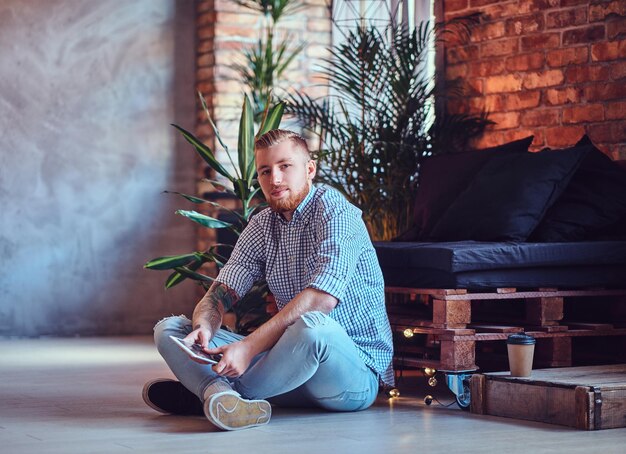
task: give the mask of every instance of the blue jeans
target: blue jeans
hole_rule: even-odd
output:
[[[205,388],[216,379],[227,380],[235,390],[247,399],[264,399],[281,406],[318,407],[335,411],[355,411],[367,408],[375,401],[378,391],[378,379],[376,374],[368,368],[358,354],[357,348],[345,331],[337,322],[321,312],[307,312],[287,329],[272,349],[256,356],[244,374],[234,380],[217,375],[209,365],[202,365],[191,360],[168,336],[183,338],[192,331],[191,321],[186,316],[174,316],[163,319],[155,326],[154,335],[158,350],[174,374],[185,387],[202,399]],[[210,343],[210,347],[216,347],[242,340],[243,336],[219,329]]]

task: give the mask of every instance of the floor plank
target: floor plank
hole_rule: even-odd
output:
[[[408,377],[401,382],[402,397],[391,401],[381,396],[372,408],[360,413],[327,413],[322,411],[275,408],[270,425],[243,431],[227,433],[217,431],[203,418],[160,415],[145,405],[140,397],[144,381],[156,377],[172,377],[147,337],[123,338],[21,339],[0,339],[0,453],[97,453],[158,452],[263,453],[386,453],[447,452],[451,453],[552,452],[585,452],[622,453],[626,429],[584,432],[557,426],[501,418],[472,415],[453,406],[447,408],[436,404],[427,408],[422,399],[425,394],[432,394],[445,404],[453,400],[444,385],[428,388],[425,377]]]

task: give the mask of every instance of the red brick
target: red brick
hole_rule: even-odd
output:
[[[600,121],[604,121],[604,106],[601,104],[587,104],[587,105],[567,107],[563,109],[563,124],[580,123],[584,123]]]
[[[571,84],[589,82],[595,82],[609,79],[609,70],[608,66],[600,65],[585,65],[583,66],[570,66],[565,72],[565,83]]]
[[[214,41],[213,39],[210,39],[208,40],[199,41],[197,46],[197,50],[198,54],[209,53],[213,53]]]
[[[456,65],[448,65],[446,68],[446,78],[450,79],[454,79],[463,77],[467,76],[468,72],[468,64],[458,64]]]
[[[563,45],[567,45],[584,43],[588,43],[604,39],[605,35],[605,25],[597,25],[594,26],[564,31],[563,34],[562,41]]]
[[[492,60],[473,62],[468,63],[468,75],[471,77],[482,77],[496,75],[500,74],[504,72],[505,66],[504,62],[501,58],[496,60]]]
[[[469,0],[446,0],[445,3],[445,11],[448,12],[452,12],[462,10],[467,8],[469,4]]]
[[[582,4],[588,4],[590,0],[561,0],[560,5],[563,8],[572,6],[576,6]]]
[[[490,41],[482,43],[480,47],[480,54],[481,58],[497,56],[510,55],[518,52],[519,47],[519,43],[517,37],[512,39],[503,39],[494,41]]]
[[[505,112],[503,113],[493,113],[489,115],[489,120],[496,122],[490,129],[495,130],[508,129],[517,128],[521,122],[519,121],[520,113],[518,112]]]
[[[555,67],[568,66],[574,64],[581,64],[588,61],[589,53],[588,46],[580,47],[560,49],[548,52],[546,58],[549,67]]]
[[[535,70],[543,68],[545,62],[544,57],[544,53],[540,52],[535,52],[537,53],[522,54],[511,57],[506,59],[506,66],[507,70],[512,71],[520,71]]]
[[[574,145],[581,137],[585,131],[584,127],[579,125],[574,126],[563,126],[548,128],[544,129],[547,145],[551,147],[564,147]]]
[[[589,138],[595,143],[618,143],[626,140],[626,122],[619,121],[615,122],[605,122],[596,124],[592,124],[587,127]]]
[[[540,91],[521,91],[523,92],[512,93],[504,95],[492,95],[486,96],[481,100],[481,108],[484,107],[487,111],[496,112],[503,112],[527,109],[537,107],[540,102]],[[477,105],[473,107],[479,107]]]
[[[459,47],[450,48],[446,49],[446,59],[448,64],[452,64],[464,62],[477,59],[479,52],[478,46],[474,45]]]
[[[610,151],[609,156],[615,161],[622,160],[626,160],[626,144],[618,144],[616,145],[611,145],[610,147]]]
[[[574,9],[552,12],[547,14],[546,22],[546,26],[548,29],[553,28],[562,28],[571,26],[584,24],[587,23],[587,7],[583,7]]]
[[[626,119],[626,101],[620,101],[616,102],[610,102],[605,105],[605,116],[607,120],[615,120],[613,119],[621,120]]]
[[[597,43],[592,45],[591,52],[592,61],[604,61],[622,59],[626,54],[626,40],[622,40],[618,41],[614,41]]]
[[[480,25],[473,28],[471,34],[471,41],[476,42],[491,40],[499,38],[505,36],[505,27],[504,22],[499,21],[497,22],[492,22]]]
[[[485,83],[484,90],[485,94],[520,91],[522,87],[522,77],[518,74],[509,74],[507,75],[502,75],[489,77],[485,79]]]
[[[506,31],[507,35],[524,35],[535,32],[540,31],[544,29],[544,17],[542,13],[539,13],[528,16],[517,17],[506,21]]]
[[[207,1],[203,0],[199,0],[197,7],[197,12],[200,13],[214,9],[214,2],[211,0]]]
[[[614,40],[626,37],[626,17],[611,17],[607,19],[606,23],[607,39],[610,40]]]
[[[214,26],[207,26],[199,28],[198,27],[197,34],[197,38],[201,40],[206,39],[212,39],[215,35],[215,30]]]
[[[584,88],[584,95],[587,101],[600,101],[624,98],[626,98],[626,85],[622,82],[611,82],[613,83],[595,84]]]
[[[485,19],[490,21],[507,18],[514,16],[519,14],[518,5],[514,2],[507,2],[503,3],[494,4],[481,8],[481,12],[484,16]]]
[[[478,7],[487,5],[495,3],[497,3],[502,0],[470,0],[470,7],[475,8],[473,7]]]
[[[457,114],[466,114],[470,112],[469,107],[473,100],[483,100],[479,97],[477,98],[471,98],[467,101],[459,99],[452,99],[447,101],[446,104],[447,109],[450,113]],[[477,111],[482,111],[482,103],[477,109]]]
[[[196,20],[196,24],[198,27],[213,24],[216,22],[216,13],[213,11],[205,13],[199,15]]]
[[[626,16],[626,3],[622,0],[615,0],[610,2],[604,2],[597,4],[593,4],[589,6],[589,21],[592,22],[600,21],[604,20],[607,16],[612,15],[617,15]]]
[[[528,127],[534,127],[538,126],[543,127],[551,126],[559,124],[559,109],[541,109],[537,110],[530,110],[523,113],[521,120],[521,125]]]
[[[215,58],[213,53],[206,53],[199,55],[197,59],[197,66],[200,67],[206,67],[213,66],[215,63]]]
[[[528,73],[524,75],[524,88],[529,89],[545,87],[557,85],[562,83],[564,79],[563,71],[559,70],[549,70],[541,72]]]
[[[560,33],[542,33],[542,34],[527,36],[521,38],[521,51],[541,50],[549,48],[555,48],[559,47],[560,43]]]
[[[555,88],[546,90],[545,95],[545,103],[548,105],[560,105],[572,103],[576,103],[580,102],[582,92],[582,88],[574,87],[567,87],[565,88]]]
[[[616,80],[626,77],[626,60],[619,61],[613,62],[610,64],[610,71],[611,79]]]
[[[519,0],[518,7],[518,13],[522,14],[539,11],[543,11],[547,9],[554,8],[559,6],[559,0]]]

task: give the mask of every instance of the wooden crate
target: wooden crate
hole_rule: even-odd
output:
[[[556,424],[588,430],[593,430],[626,427],[626,364],[617,365],[546,369],[534,370],[529,378],[510,377],[509,372],[503,372],[473,375],[471,379],[471,413],[484,414]]]

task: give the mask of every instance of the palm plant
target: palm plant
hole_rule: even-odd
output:
[[[259,38],[255,45],[244,51],[245,63],[232,65],[239,74],[241,79],[248,88],[252,97],[254,116],[257,121],[265,110],[266,106],[274,102],[272,92],[283,76],[286,69],[304,48],[303,42],[293,47],[289,45],[290,37],[286,36],[276,43],[276,26],[279,20],[285,15],[290,14],[300,9],[303,5],[297,0],[233,0],[237,3],[247,8],[261,13],[264,19],[263,36]]]
[[[429,47],[446,33],[452,33],[455,28],[436,26],[424,22],[411,31],[403,27],[390,27],[383,32],[372,26],[360,25],[348,33],[343,43],[331,49],[331,58],[325,61],[327,65],[323,70],[329,88],[334,95],[319,101],[306,95],[296,94],[290,96],[286,109],[303,123],[304,127],[320,138],[318,180],[338,189],[353,203],[362,209],[364,219],[374,240],[389,240],[409,227],[412,217],[414,191],[417,185],[420,159],[430,154],[457,149],[482,131],[489,122],[484,116],[450,115],[439,111],[434,121],[434,98],[443,96],[432,80],[424,76]]]
[[[231,210],[215,202],[191,195],[170,191],[164,192],[176,194],[195,204],[211,206],[219,212],[228,213],[236,222],[229,222],[191,210],[179,210],[175,212],[209,229],[226,229],[238,236],[248,224],[251,217],[257,210],[265,205],[256,177],[254,158],[254,142],[256,137],[268,131],[279,127],[284,109],[283,102],[265,110],[258,131],[255,135],[252,107],[249,98],[245,95],[240,119],[239,128],[237,157],[238,161],[236,166],[230,152],[211,118],[204,97],[199,94],[202,105],[217,140],[223,148],[233,167],[232,173],[216,159],[214,151],[190,132],[177,125],[173,125],[193,147],[201,157],[215,173],[221,175],[228,183],[210,179],[205,179],[219,192],[226,193],[237,199],[242,210]],[[227,244],[214,244],[206,250],[171,256],[158,257],[147,262],[143,267],[153,270],[171,270],[164,287],[170,288],[188,279],[195,281],[208,290],[214,278],[202,272],[201,268],[204,264],[213,263],[220,269],[227,259],[222,250],[234,247]],[[264,283],[259,283],[234,307],[236,318],[236,331],[244,332],[248,329],[246,316],[253,312],[259,312],[259,308],[264,305],[264,296],[268,293]],[[267,316],[266,312],[261,310],[260,317]],[[256,325],[260,320],[255,320]]]

